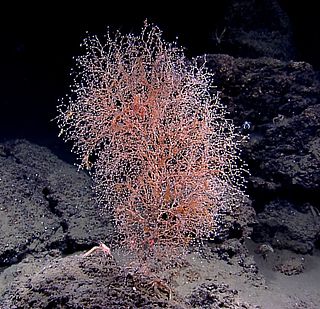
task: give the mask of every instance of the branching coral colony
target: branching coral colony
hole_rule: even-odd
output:
[[[146,23],[139,35],[123,35],[119,32],[111,35],[109,31],[101,41],[95,36],[86,37],[83,44],[86,53],[76,59],[76,68],[73,73],[75,77],[68,100],[63,100],[59,106],[58,124],[64,140],[73,142],[73,150],[80,159],[79,167],[90,170],[98,203],[108,214],[112,214],[117,232],[115,239],[118,248],[131,253],[136,261],[146,263],[156,269],[177,261],[191,245],[198,247],[209,234],[218,233],[224,227],[224,216],[231,213],[243,200],[243,169],[239,155],[239,142],[241,138],[235,130],[233,123],[226,118],[226,112],[216,95],[212,95],[212,75],[203,64],[199,65],[197,59],[187,60],[182,49],[175,44],[165,42],[158,27]]]

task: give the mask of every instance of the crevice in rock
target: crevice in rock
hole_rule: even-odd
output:
[[[57,208],[58,203],[59,203],[58,199],[54,198],[53,193],[49,187],[45,187],[44,189],[43,187],[42,193],[44,196],[44,197],[48,202],[48,206],[50,211],[55,215],[59,217],[62,217],[63,213],[58,209]]]
[[[307,189],[302,187],[298,185],[292,185],[286,186],[282,185],[281,189],[272,191],[270,190],[258,189],[254,189],[248,185],[248,193],[253,202],[252,205],[256,212],[258,213],[262,212],[267,204],[274,200],[285,200],[293,204],[298,210],[303,209],[304,204],[308,203],[312,205],[318,209],[320,209],[320,205],[319,202],[320,198],[320,194],[319,190],[313,189]]]
[[[0,267],[8,267],[14,264],[17,264],[21,262],[25,257],[28,253],[30,253],[29,249],[26,246],[18,251],[11,249],[4,252],[0,258]]]

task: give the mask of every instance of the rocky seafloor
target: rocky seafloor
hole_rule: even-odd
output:
[[[0,146],[0,308],[234,308],[319,308],[320,294],[320,189],[320,76],[310,63],[298,61],[290,21],[276,0],[261,2],[258,10],[254,0],[231,1],[222,23],[214,38],[216,46],[214,53],[206,55],[207,66],[214,72],[214,83],[235,124],[249,137],[243,148],[242,155],[250,171],[247,190],[248,202],[230,224],[228,232],[220,239],[206,243],[201,253],[190,252],[177,268],[171,269],[166,282],[170,289],[156,290],[151,283],[154,278],[125,270],[120,264],[123,252],[115,252],[114,258],[106,257],[99,251],[89,256],[82,255],[100,242],[108,244],[114,230],[106,217],[101,216],[93,198],[89,176],[61,158],[59,151],[22,139],[2,139]]]

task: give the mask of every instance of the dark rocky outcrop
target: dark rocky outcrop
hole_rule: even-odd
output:
[[[215,74],[214,78],[217,89],[221,90],[221,97],[230,112],[233,119],[250,138],[244,146],[243,154],[248,164],[251,175],[249,179],[248,189],[249,195],[257,212],[264,211],[267,205],[272,204],[274,211],[279,210],[278,216],[289,225],[292,218],[284,216],[283,211],[287,213],[293,209],[297,213],[303,213],[309,218],[305,220],[306,225],[300,230],[301,234],[297,231],[293,234],[286,234],[287,241],[282,241],[278,247],[289,248],[295,251],[310,252],[318,242],[320,230],[318,223],[317,228],[306,223],[315,220],[319,223],[320,176],[320,90],[319,75],[313,70],[312,66],[304,62],[282,61],[270,58],[249,59],[237,58],[226,55],[207,55],[208,65]],[[274,225],[271,215],[269,224],[265,214],[258,216],[258,222],[255,226],[256,229],[265,228],[267,224]],[[274,242],[267,233],[257,232],[260,236],[256,240]],[[307,248],[301,249],[305,244],[305,238],[303,234],[310,231]],[[279,225],[277,229],[283,229]]]
[[[253,58],[266,57],[270,57],[281,60],[293,60],[296,56],[296,51],[294,46],[293,35],[289,18],[284,10],[282,9],[277,0],[263,0],[259,1],[253,0],[242,0],[238,1],[230,1],[223,20],[218,27],[213,37],[214,42],[219,51],[237,57]]]
[[[48,250],[57,249],[64,254],[86,249],[91,247],[99,241],[104,241],[103,236],[110,235],[110,226],[105,218],[99,216],[91,191],[91,180],[85,173],[79,172],[72,166],[59,159],[45,147],[38,146],[24,140],[17,140],[0,145],[0,206],[0,245],[0,267],[11,265],[20,261],[28,254],[35,254]]]

